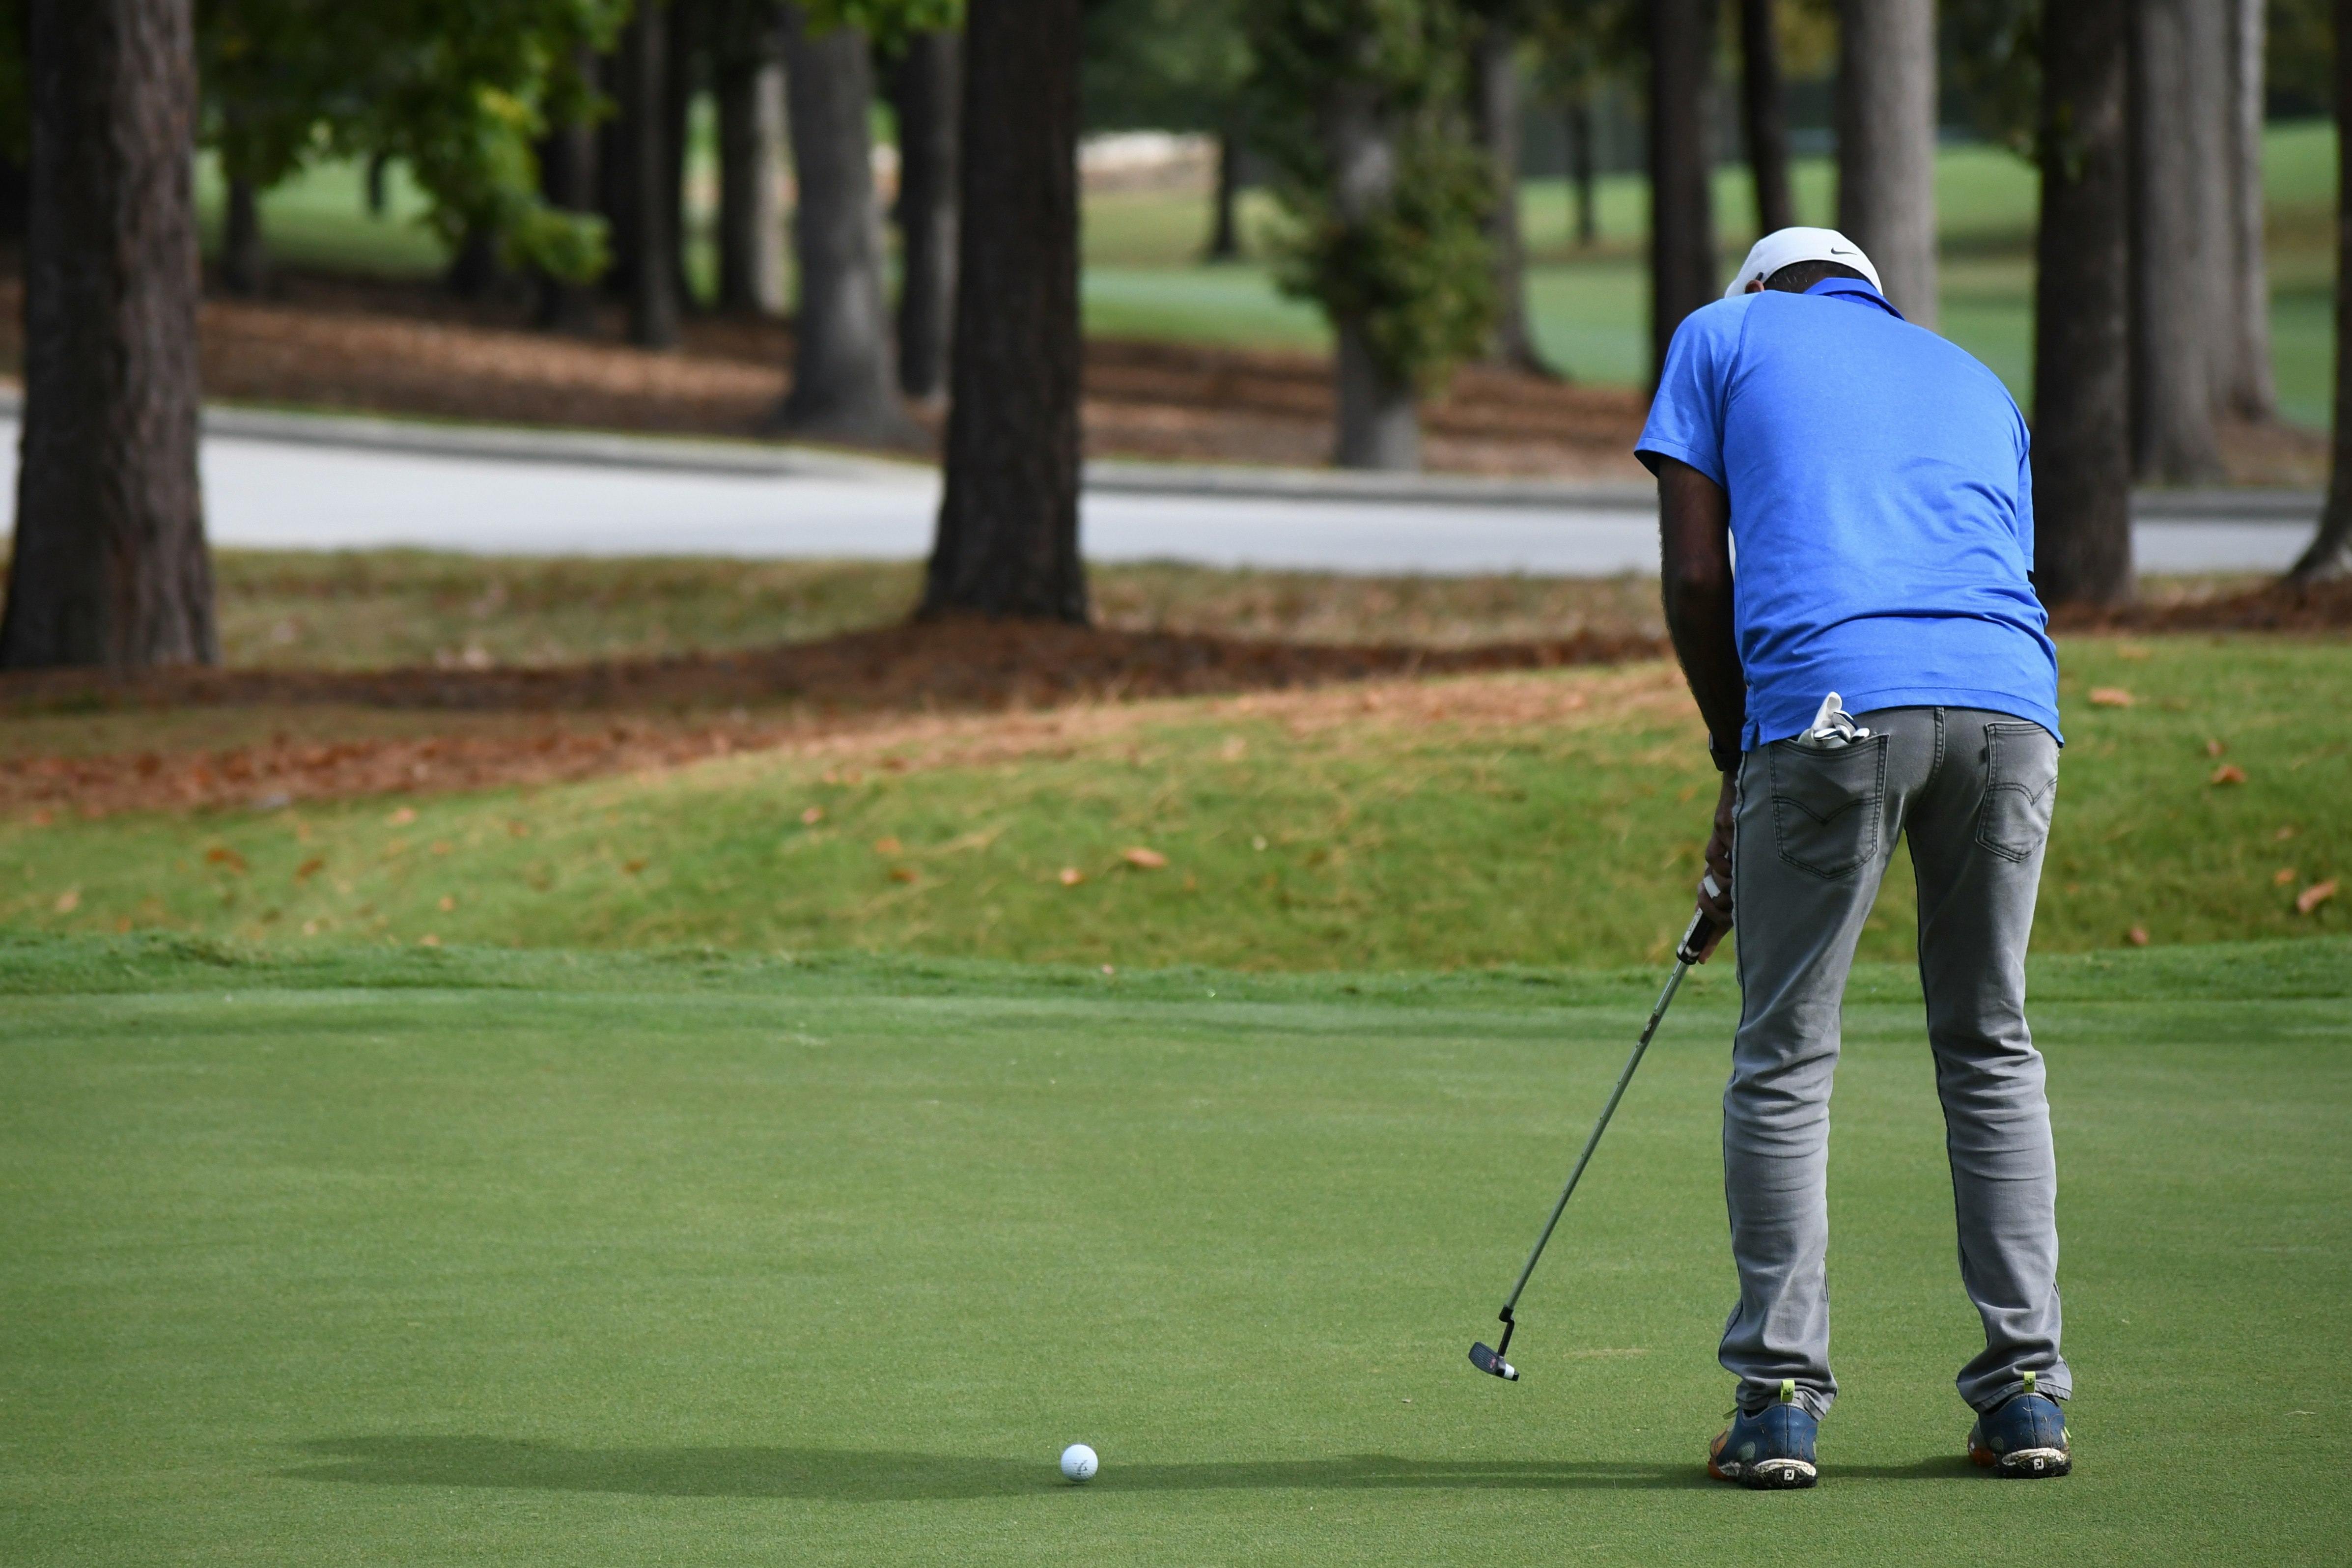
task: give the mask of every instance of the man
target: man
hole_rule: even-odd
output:
[[[2023,968],[2060,752],[2055,655],[2032,582],[2032,534],[2026,424],[1997,377],[1955,345],[1906,322],[1880,293],[1869,258],[1834,230],[1792,228],[1759,240],[1725,299],[1690,315],[1675,335],[1638,454],[1659,479],[1665,617],[1723,776],[1699,902],[1722,926],[1738,908],[1737,966],[1744,1003],[1725,1101],[1723,1146],[1732,1245],[1741,1287],[1718,1356],[1738,1380],[1738,1410],[1709,1452],[1710,1473],[1754,1488],[1813,1486],[1816,1426],[1833,1402],[1826,1282],[1828,1110],[1843,994],[1855,946],[1899,836],[1908,838],[1918,887],[1920,965],[1956,1200],[1962,1280],[1984,1323],[1986,1348],[1959,1372],[1958,1393],[1978,1414],[1968,1444],[1978,1462],[2008,1476],[2063,1476],[2072,1465],[2062,1412],[2072,1377],[2060,1352],[2054,1163],[2042,1071],[2023,1017]]]

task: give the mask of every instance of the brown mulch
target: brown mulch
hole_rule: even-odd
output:
[[[466,302],[428,283],[288,272],[263,300],[208,297],[201,309],[202,372],[207,396],[227,400],[526,425],[743,437],[768,437],[789,384],[793,329],[780,321],[708,315],[688,317],[677,350],[655,353],[627,345],[618,308],[604,308],[593,336],[571,337],[530,330],[527,305],[510,298]],[[1087,344],[1082,426],[1089,457],[1321,466],[1331,455],[1333,396],[1328,360],[1316,353],[1092,339]],[[1637,481],[1647,478],[1630,455],[1645,402],[1630,389],[1585,387],[1489,367],[1468,366],[1423,413],[1425,462],[1438,471]],[[0,277],[0,369],[21,363],[21,281]],[[909,410],[930,443],[940,434],[938,408]]]
[[[2066,606],[2053,614],[2053,630],[2061,633],[2173,633],[2204,631],[2271,631],[2294,633],[2331,633],[2352,629],[2352,578],[2338,578],[2304,584],[2272,582],[2236,593],[2165,603],[2144,602],[2107,607]]]
[[[0,811],[110,811],[262,805],[395,791],[449,791],[582,779],[858,732],[916,714],[1024,711],[1141,699],[1307,689],[1385,678],[1549,668],[1655,658],[1664,648],[1654,638],[1584,634],[1570,639],[1461,649],[1311,646],[973,619],[898,626],[751,653],[530,670],[412,669],[349,674],[174,669],[119,680],[67,671],[0,677],[0,712],[32,714],[154,708],[323,706],[509,712],[516,721],[491,733],[336,740],[277,736],[264,742],[166,755],[156,752],[0,759]]]

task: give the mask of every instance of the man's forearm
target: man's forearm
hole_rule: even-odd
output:
[[[1665,603],[1669,634],[1690,689],[1719,753],[1735,757],[1740,749],[1746,717],[1746,682],[1737,650],[1730,585],[1727,580],[1718,585],[1708,583],[1686,583],[1668,587]]]
[[[1725,491],[1699,470],[1663,457],[1659,468],[1663,601],[1669,634],[1693,694],[1720,755],[1738,755],[1746,717],[1746,682],[1736,639],[1729,533],[1729,500]]]

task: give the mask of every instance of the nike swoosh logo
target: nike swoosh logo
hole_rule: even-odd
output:
[[[1843,249],[1834,247],[1831,247],[1828,253],[1832,255],[1851,254],[1859,254],[1856,250],[1851,248]]]

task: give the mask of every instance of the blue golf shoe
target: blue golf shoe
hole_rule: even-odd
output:
[[[1710,1447],[1707,1468],[1712,1477],[1758,1489],[1801,1489],[1815,1486],[1818,1478],[1814,1448],[1819,1420],[1797,1402],[1794,1380],[1783,1380],[1779,1399],[1753,1415],[1735,1410],[1731,1426],[1716,1438]]]
[[[2023,1373],[2024,1388],[1993,1411],[1981,1414],[1969,1434],[1968,1447],[1972,1461],[2005,1478],[2037,1479],[2063,1476],[2071,1472],[2070,1436],[2059,1405],[2037,1390],[2034,1372]]]

